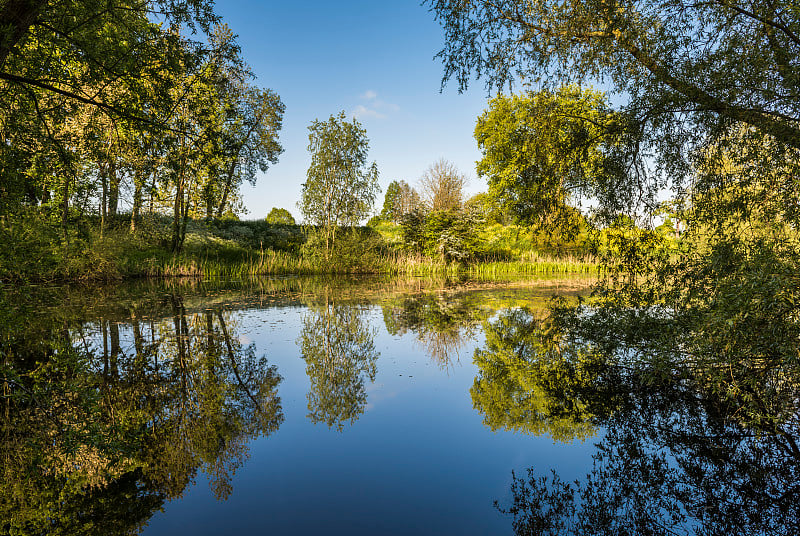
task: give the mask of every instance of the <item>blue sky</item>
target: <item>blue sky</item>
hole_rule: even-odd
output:
[[[342,110],[357,117],[366,129],[370,142],[370,159],[378,163],[382,191],[393,180],[403,179],[414,185],[427,167],[440,157],[448,159],[470,178],[468,193],[486,191],[486,183],[475,174],[475,161],[481,157],[472,135],[477,117],[487,105],[487,94],[481,81],[461,95],[453,82],[440,92],[442,64],[433,58],[443,45],[442,30],[431,14],[416,0],[345,0],[341,1],[269,2],[250,0],[219,0],[216,7],[224,20],[239,37],[243,56],[257,75],[256,85],[276,90],[286,107],[280,139],[284,149],[278,164],[259,177],[255,188],[245,185],[242,191],[248,219],[264,218],[272,206],[286,208],[299,220],[300,213],[296,206],[310,159],[307,149],[309,124],[315,119],[325,119]],[[383,193],[375,203],[378,209],[383,201]]]

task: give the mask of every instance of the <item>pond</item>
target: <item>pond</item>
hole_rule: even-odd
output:
[[[630,533],[795,533],[798,486],[797,412],[782,416],[774,434],[752,432],[682,378],[663,385],[629,368],[612,367],[584,349],[548,354],[547,305],[555,294],[573,303],[588,291],[586,280],[529,280],[490,284],[471,281],[365,280],[281,278],[242,283],[141,283],[110,287],[7,289],[2,296],[2,336],[0,340],[2,403],[0,530],[10,534],[422,534],[603,533],[603,528],[639,527]]]

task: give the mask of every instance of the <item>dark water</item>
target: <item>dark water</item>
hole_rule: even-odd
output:
[[[491,285],[461,282],[387,281],[334,281],[279,279],[243,284],[146,284],[88,289],[8,289],[3,295],[0,383],[2,407],[0,529],[8,534],[495,534],[528,533],[731,534],[794,534],[798,509],[796,410],[791,406],[769,414],[776,426],[756,430],[730,416],[737,411],[680,378],[666,383],[572,347],[549,355],[546,304],[554,293],[570,300],[585,292],[583,281],[536,281]]]

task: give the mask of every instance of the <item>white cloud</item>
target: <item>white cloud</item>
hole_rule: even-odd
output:
[[[358,119],[371,118],[380,119],[384,119],[386,116],[374,109],[367,107],[363,105],[358,105],[352,110],[351,114],[354,118]]]
[[[352,110],[351,115],[357,119],[369,118],[382,119],[386,118],[389,113],[399,111],[399,106],[385,101],[379,98],[377,93],[373,90],[368,90],[359,96],[359,100],[367,102],[358,105]]]

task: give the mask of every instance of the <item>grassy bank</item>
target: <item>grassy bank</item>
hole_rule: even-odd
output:
[[[0,221],[0,282],[43,282],[117,280],[136,278],[166,278],[187,277],[232,280],[268,275],[377,274],[412,276],[446,276],[465,275],[486,279],[509,275],[590,274],[596,272],[598,266],[592,259],[563,256],[550,256],[527,250],[518,255],[485,253],[470,262],[449,262],[441,258],[406,252],[372,229],[363,228],[342,236],[336,250],[326,255],[305,228],[295,225],[273,225],[260,221],[190,222],[181,254],[173,256],[169,247],[169,222],[163,218],[155,217],[142,221],[133,233],[125,217],[110,221],[101,231],[98,222],[83,219],[66,231],[40,215],[26,215],[18,220],[6,217]]]

